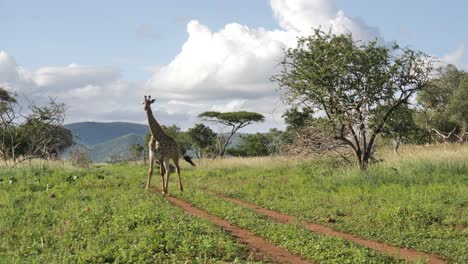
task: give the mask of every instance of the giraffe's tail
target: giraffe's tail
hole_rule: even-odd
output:
[[[183,156],[184,160],[191,164],[192,166],[196,166],[196,165],[192,160],[190,156]]]

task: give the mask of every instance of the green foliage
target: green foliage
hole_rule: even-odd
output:
[[[22,107],[12,96],[0,88],[2,96],[0,115],[0,156],[5,163],[11,163],[13,166],[22,161],[33,158],[49,158],[52,154],[57,156],[66,148],[73,144],[73,140],[71,132],[63,127],[64,116],[66,108],[63,103],[58,103],[51,99],[47,105],[43,106],[29,105],[29,110],[26,114],[22,112]]]
[[[313,109],[307,107],[302,109],[294,108],[288,109],[282,116],[287,126],[287,130],[297,130],[303,128],[312,117],[314,113]]]
[[[138,144],[134,144],[130,146],[129,149],[128,149],[133,159],[136,160],[140,159],[144,155],[144,151],[145,149],[142,145]]]
[[[427,130],[419,127],[415,121],[415,117],[418,110],[410,108],[406,105],[400,105],[389,117],[386,123],[382,129],[382,135],[385,139],[389,139],[393,140],[397,144],[403,143],[412,144],[423,144],[428,142],[429,135]],[[387,111],[384,105],[382,111]]]
[[[185,153],[191,148],[192,142],[190,138],[187,134],[186,132],[182,132],[180,128],[176,125],[174,124],[170,126],[166,126],[162,125],[162,128],[166,134],[172,138],[177,142],[180,151],[183,155]]]
[[[5,104],[10,103],[15,103],[17,102],[13,94],[9,91],[1,87],[0,88],[0,105],[3,107]]]
[[[407,104],[409,99],[418,91],[425,87],[429,79],[429,75],[432,69],[431,60],[426,54],[406,48],[402,49],[396,44],[391,47],[380,45],[376,40],[365,43],[355,42],[350,35],[336,35],[316,30],[313,36],[299,38],[297,47],[287,51],[283,64],[283,71],[272,79],[285,91],[284,99],[293,109],[300,105],[304,105],[314,110],[323,112],[333,132],[331,136],[342,141],[352,149],[356,158],[356,163],[361,169],[365,169],[372,155],[376,136],[381,133],[382,129],[392,112],[401,105]],[[387,111],[381,111],[383,106],[388,106]],[[371,118],[374,122],[368,122]]]
[[[241,141],[237,146],[227,149],[227,154],[234,156],[247,157],[253,157],[274,155],[279,153],[279,149],[282,142],[283,132],[275,129],[271,129],[270,132],[266,133],[247,134],[241,136]]]
[[[237,127],[241,128],[251,124],[255,122],[264,122],[264,116],[258,113],[252,112],[243,111],[233,112],[219,112],[209,111],[207,112],[201,113],[198,117],[202,118],[208,121],[218,122],[227,126]]]
[[[460,135],[466,133],[468,129],[468,74],[465,73],[459,84],[458,88],[453,92],[453,96],[449,104],[448,108],[451,114],[452,121],[456,122],[460,127]]]
[[[176,139],[178,145],[180,150],[180,153],[184,154],[184,155],[192,148],[193,142],[190,136],[187,132],[183,132],[179,133]]]
[[[266,135],[259,133],[254,134],[249,134],[241,136],[241,143],[235,147],[227,150],[227,154],[234,156],[248,157],[261,156],[267,156],[270,154],[268,149],[269,141]]]
[[[227,146],[230,140],[235,133],[240,129],[256,122],[263,122],[265,118],[262,114],[257,113],[253,112],[242,111],[234,112],[222,112],[209,111],[201,113],[197,116],[205,121],[210,122],[221,124],[229,128],[230,131],[226,138],[222,137],[218,137],[219,143],[219,154],[222,158],[225,155]]]
[[[180,134],[181,130],[181,128],[174,124],[170,126],[161,125],[162,128],[166,134],[174,139],[176,139],[179,134]]]
[[[212,129],[200,123],[189,129],[187,132],[190,137],[197,154],[198,158],[202,158],[204,153],[208,154],[212,154],[213,150],[214,150],[217,137],[217,135]]]
[[[437,69],[437,76],[431,80],[430,85],[424,90],[419,93],[417,98],[420,108],[417,114],[417,121],[419,125],[429,131],[436,132],[434,138],[444,141],[453,141],[450,135],[452,131],[462,136],[466,131],[466,124],[468,109],[466,102],[468,98],[468,94],[465,81],[463,81],[465,74],[463,71],[459,70],[453,65],[448,65]]]

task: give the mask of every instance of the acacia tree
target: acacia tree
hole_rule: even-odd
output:
[[[354,153],[356,165],[362,170],[366,169],[372,156],[376,137],[381,133],[384,126],[394,111],[402,105],[408,104],[409,99],[417,92],[424,88],[428,82],[430,73],[432,69],[432,59],[426,54],[406,48],[400,48],[396,43],[391,47],[382,46],[376,41],[371,41],[366,43],[354,41],[351,35],[336,35],[315,29],[315,35],[299,38],[297,47],[287,50],[282,64],[283,70],[272,79],[285,91],[284,96],[284,101],[293,107],[299,105],[304,105],[324,115],[332,137],[346,144]],[[383,105],[387,107],[385,111],[381,111]]]
[[[263,115],[255,112],[240,111],[236,112],[224,112],[208,111],[200,114],[198,117],[207,122],[211,122],[215,123],[220,124],[230,129],[226,136],[218,136],[219,150],[219,156],[224,157],[226,150],[228,144],[233,135],[240,129],[256,122],[263,122],[265,118]]]

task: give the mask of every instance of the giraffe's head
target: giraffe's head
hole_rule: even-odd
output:
[[[150,109],[150,105],[156,101],[156,99],[151,99],[151,96],[144,96],[144,100],[143,104],[144,106],[144,110],[147,111]]]

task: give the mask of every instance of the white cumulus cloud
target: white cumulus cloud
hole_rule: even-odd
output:
[[[270,4],[273,10],[274,14],[282,28],[288,31],[293,31],[298,33],[298,35],[309,35],[313,28],[320,28],[326,31],[331,30],[337,34],[353,34],[354,38],[358,40],[368,41],[379,37],[379,33],[377,29],[367,25],[360,19],[347,16],[344,12],[336,7],[335,1],[331,0],[270,0]]]
[[[440,58],[439,64],[442,65],[452,64],[463,70],[468,70],[468,65],[463,65],[463,61],[465,54],[465,49],[464,45],[459,45],[457,48],[450,52],[444,55]]]
[[[169,64],[161,66],[146,83],[146,92],[164,100],[176,100],[180,102],[188,102],[206,105],[206,109],[199,107],[191,107],[192,111],[205,111],[209,110],[230,111],[244,110],[260,112],[269,117],[271,113],[280,111],[277,102],[280,95],[275,84],[269,79],[280,70],[278,66],[284,56],[284,50],[296,45],[297,36],[311,35],[313,28],[320,27],[324,30],[331,30],[336,33],[352,33],[355,38],[366,41],[380,36],[377,29],[368,26],[361,20],[347,16],[337,8],[333,0],[271,0],[270,5],[280,27],[275,30],[267,30],[263,28],[253,28],[237,23],[231,23],[216,31],[196,20],[190,21],[187,26],[188,37],[179,53]],[[187,105],[179,105],[181,111],[187,111]]]
[[[80,88],[89,85],[103,85],[118,79],[120,74],[117,70],[111,68],[83,65],[72,64],[62,67],[44,67],[37,70],[34,74],[34,81],[41,87],[47,87],[47,89],[71,89]]]

